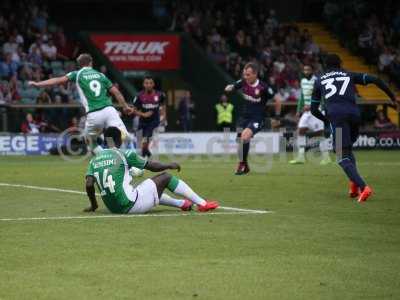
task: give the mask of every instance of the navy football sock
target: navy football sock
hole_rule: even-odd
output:
[[[354,155],[353,152],[350,152],[349,157],[354,165],[355,167],[356,165],[356,160]]]
[[[249,152],[250,146],[250,142],[244,142],[243,147],[243,161],[247,163],[247,159]]]
[[[350,180],[356,184],[362,191],[366,185],[364,181],[359,174],[355,165],[351,159],[352,158],[346,157],[339,162],[339,164],[342,168]]]

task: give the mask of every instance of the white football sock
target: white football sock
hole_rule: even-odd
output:
[[[319,146],[323,159],[327,159],[330,158],[329,153],[329,139],[325,138],[322,138],[319,144]]]
[[[297,138],[298,156],[300,158],[304,159],[305,150],[306,146],[306,136],[300,135]]]
[[[206,201],[198,195],[183,181],[179,179],[178,184],[173,192],[174,193],[178,194],[190,200],[194,203],[198,205],[203,206],[206,204]]]
[[[173,198],[168,195],[169,194],[163,193],[160,198],[159,200],[159,204],[162,205],[168,206],[177,207],[179,208],[183,206],[184,202],[184,200],[178,199]]]

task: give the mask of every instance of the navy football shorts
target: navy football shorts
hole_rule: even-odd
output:
[[[354,143],[356,142],[359,135],[360,117],[356,115],[348,115],[346,116],[330,118],[331,129],[333,138],[333,148],[336,149],[339,147],[339,149],[351,149]]]
[[[244,130],[246,128],[250,128],[248,129],[252,130],[253,134],[254,135],[264,128],[264,120],[259,119],[245,118],[240,118],[237,124],[238,132],[240,132]]]
[[[151,138],[153,135],[154,130],[159,126],[159,121],[155,120],[157,121],[145,122],[139,122],[138,130],[141,131],[142,137],[145,138]]]

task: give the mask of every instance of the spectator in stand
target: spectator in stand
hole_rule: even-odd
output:
[[[389,73],[391,76],[391,77],[400,88],[400,54],[398,54],[391,65],[390,65],[389,69]]]
[[[393,55],[391,51],[388,47],[384,47],[383,51],[379,57],[378,66],[378,67],[381,72],[385,72],[388,71],[390,65],[394,59],[395,56]]]
[[[11,54],[16,53],[19,45],[18,44],[16,40],[16,37],[12,35],[10,35],[8,42],[4,43],[3,48],[3,54]]]
[[[360,34],[358,38],[358,46],[364,51],[371,47],[372,47],[373,34],[369,27],[365,27],[363,31]]]
[[[16,74],[18,69],[18,65],[16,62],[12,61],[12,54],[10,53],[8,53],[4,55],[4,60],[0,61],[0,78],[6,79],[10,79],[12,76]]]
[[[47,91],[45,90],[47,89],[43,89],[38,96],[36,100],[36,103],[39,104],[51,104],[51,102],[52,102],[50,97]]]
[[[45,59],[51,61],[56,60],[57,56],[57,49],[52,38],[51,38],[46,42],[48,43],[43,43],[41,46],[41,51]]]
[[[10,79],[9,84],[9,91],[11,95],[11,101],[14,102],[14,103],[19,101],[20,99],[21,101],[21,97],[18,91],[17,78],[17,76],[15,75]]]
[[[379,110],[378,109],[376,118],[374,122],[374,128],[379,130],[392,129],[396,128],[396,127],[389,119],[385,114],[383,110]]]
[[[25,134],[35,134],[39,133],[39,125],[35,122],[31,113],[27,113],[26,116],[25,120],[21,125],[21,132]]]
[[[11,103],[12,99],[12,94],[10,90],[9,85],[8,83],[0,82],[0,104],[6,104]]]
[[[33,43],[35,44],[32,44],[29,50],[28,59],[29,62],[35,65],[40,66],[43,64],[43,60],[41,48],[41,43],[40,45],[37,43]]]
[[[59,128],[49,121],[49,119],[47,115],[49,112],[43,109],[37,109],[36,114],[35,120],[39,127],[40,132],[46,133],[51,132],[61,132],[61,130]]]

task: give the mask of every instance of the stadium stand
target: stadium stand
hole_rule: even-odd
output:
[[[316,72],[322,71],[322,62],[325,51],[340,53],[346,67],[355,71],[387,74],[393,82],[399,84],[400,66],[400,55],[394,46],[399,40],[400,11],[393,8],[388,16],[380,13],[381,18],[371,14],[371,8],[360,6],[354,11],[353,6],[330,1],[325,4],[324,16],[328,29],[336,35],[334,37],[319,23],[281,23],[275,12],[261,2],[255,2],[250,5],[244,2],[234,1],[227,5],[227,1],[178,1],[169,3],[168,15],[172,16],[168,30],[188,33],[210,58],[233,78],[239,78],[244,64],[249,61],[257,61],[261,67],[261,78],[275,87],[284,101],[294,103],[301,96],[299,83],[302,65],[311,64]],[[40,90],[28,86],[27,81],[44,79],[64,74],[75,68],[74,59],[79,51],[79,44],[68,39],[62,27],[55,23],[49,15],[49,9],[40,2],[21,1],[15,2],[3,1],[0,5],[0,104],[55,105],[63,117],[57,117],[56,112],[46,108],[45,112],[32,110],[35,119],[44,114],[46,119],[55,126],[46,128],[66,128],[77,115],[77,111],[59,108],[64,105],[76,104],[77,94],[73,84],[50,89]],[[362,98],[374,100],[387,99],[374,87],[360,87],[359,93]],[[389,110],[389,117],[393,123],[398,124],[398,115]],[[285,112],[287,118],[293,121],[293,110]],[[375,117],[375,111],[369,119],[371,125]],[[26,113],[17,117],[22,121],[26,117]],[[347,34],[354,29],[357,35]]]
[[[313,29],[314,33],[322,35],[321,40],[327,47],[327,51],[334,51],[341,53],[346,66],[357,71],[366,71],[377,74],[381,76],[385,75],[392,84],[391,88],[398,91],[400,87],[400,53],[399,49],[400,37],[400,7],[398,3],[394,1],[389,1],[384,5],[379,5],[379,1],[349,1],[345,2],[331,1],[326,1],[324,8],[324,16],[325,24],[331,32],[333,32],[337,40],[332,40],[332,35],[322,29],[320,24],[304,24],[302,25]],[[360,94],[367,100],[371,99],[375,100],[382,99],[386,99],[383,94],[374,87],[361,87]],[[392,121],[398,124],[398,116],[394,110],[390,110],[389,116]]]
[[[71,84],[65,87],[61,86],[56,88],[41,90],[28,86],[28,80],[40,80],[64,74],[75,68],[75,64],[72,59],[77,55],[78,49],[75,44],[67,40],[62,27],[58,26],[52,22],[45,5],[40,5],[30,1],[23,1],[11,2],[5,1],[0,4],[0,43],[1,47],[0,70],[0,104],[59,104],[76,103],[77,96],[76,91]],[[40,117],[40,113],[34,113],[36,121]],[[68,121],[61,125],[66,126]]]
[[[318,45],[314,43],[311,35],[307,30],[301,31],[296,24],[281,24],[276,17],[274,10],[269,10],[263,5],[248,7],[245,3],[235,2],[227,7],[224,2],[194,1],[177,3],[171,28],[172,30],[188,32],[203,48],[212,59],[226,70],[233,78],[239,78],[244,64],[249,61],[257,61],[261,68],[260,74],[262,79],[277,86],[284,100],[296,101],[300,94],[299,85],[300,73],[302,64],[311,64],[317,72],[321,69],[321,54]]]

